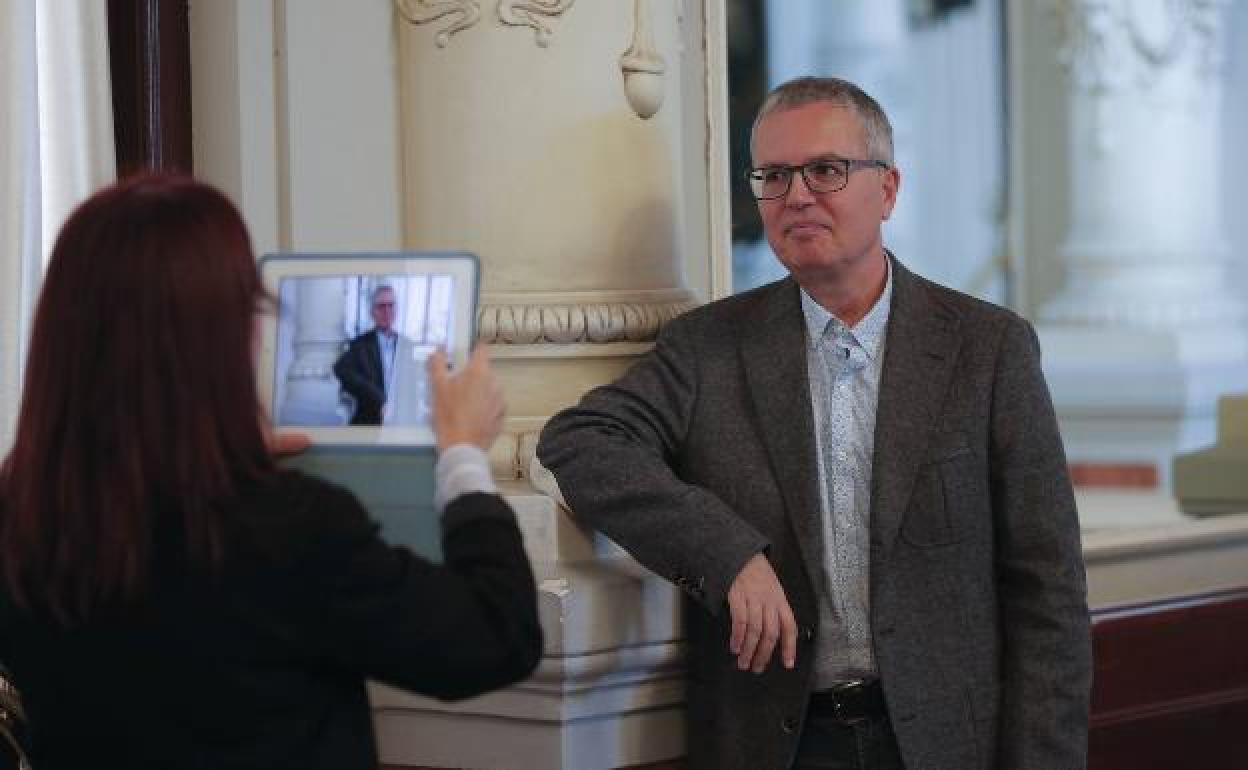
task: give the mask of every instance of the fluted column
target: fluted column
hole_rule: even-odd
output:
[[[676,48],[678,11],[670,1],[601,2],[494,0],[487,2],[398,0],[405,239],[409,248],[464,248],[481,256],[484,277],[479,337],[494,345],[510,406],[507,434],[494,454],[499,477],[524,477],[540,422],[590,387],[613,377],[653,341],[659,325],[694,304],[686,287],[679,250],[687,211],[681,160],[685,129],[679,109],[682,58]]]
[[[451,705],[377,686],[372,693],[382,762],[398,765],[549,770],[604,770],[670,760],[684,753],[683,647],[679,593],[610,543],[581,529],[560,506],[556,489],[529,478],[538,431],[551,414],[575,402],[589,388],[611,380],[652,346],[661,326],[719,285],[710,264],[719,217],[710,196],[728,174],[708,127],[724,70],[707,64],[718,41],[708,42],[707,18],[723,19],[716,0],[396,0],[404,246],[416,249],[461,249],[478,253],[484,270],[478,336],[489,343],[510,404],[505,434],[492,456],[495,474],[518,515],[539,584],[539,606],[547,646],[535,675],[510,689]]]
[[[1056,4],[1063,34],[1060,56],[1069,74],[1069,228],[1060,252],[1066,274],[1065,287],[1042,310],[1042,320],[1054,323],[1112,327],[1172,328],[1177,326],[1237,324],[1245,318],[1245,302],[1228,288],[1227,269],[1229,255],[1220,202],[1222,70],[1225,0],[1064,0]]]
[[[294,290],[295,310],[295,327],[293,331],[293,359],[284,372],[284,382],[278,386],[277,402],[280,406],[279,423],[293,425],[342,425],[342,416],[331,406],[337,403],[340,386],[331,369],[345,341],[344,279],[339,277],[323,278],[304,278],[298,281]]]
[[[1225,0],[1053,0],[1060,38],[1055,52],[1065,69],[1068,108],[1066,230],[1057,254],[1064,271],[1064,285],[1039,308],[1039,328],[1048,375],[1070,459],[1077,465],[1089,464],[1097,477],[1150,479],[1168,488],[1172,455],[1214,442],[1216,398],[1222,393],[1248,388],[1248,336],[1244,333],[1245,303],[1234,291],[1228,275],[1229,252],[1221,214],[1220,190],[1223,27]]]

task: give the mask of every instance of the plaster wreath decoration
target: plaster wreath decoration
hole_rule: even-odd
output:
[[[402,18],[414,25],[429,24],[452,16],[450,23],[435,33],[435,43],[440,48],[447,47],[451,36],[477,24],[482,16],[480,0],[395,0],[396,9]],[[549,46],[552,30],[545,20],[556,18],[565,13],[574,4],[575,0],[498,0],[497,13],[499,21],[506,25],[531,27],[535,31],[537,45],[544,48]]]
[[[477,24],[481,17],[481,13],[479,0],[395,0],[397,12],[410,23],[416,25],[428,24],[449,16],[458,17],[452,19],[450,24],[438,31],[435,36],[435,42],[438,47],[444,48],[448,45],[450,37],[457,32],[467,29]]]
[[[537,45],[544,48],[548,47],[552,33],[552,29],[543,22],[543,18],[548,19],[560,16],[570,9],[575,0],[499,0],[498,13],[500,21],[507,25],[531,27],[535,32]]]

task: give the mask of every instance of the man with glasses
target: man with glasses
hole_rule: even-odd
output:
[[[396,372],[402,366],[401,353],[410,349],[410,345],[393,327],[396,316],[396,293],[390,285],[379,285],[370,294],[370,314],[374,324],[374,328],[354,338],[335,363],[333,370],[343,389],[353,398],[355,405],[350,421],[350,425],[377,426],[382,425],[394,391]]]
[[[882,244],[881,223],[891,215],[900,184],[887,118],[874,100],[851,83],[832,78],[800,78],[769,93],[754,124],[749,180],[771,248],[790,274],[785,280],[696,309],[666,326],[652,351],[616,382],[595,390],[547,425],[537,452],[574,512],[687,593],[689,767],[693,770],[830,769],[1073,769],[1085,766],[1090,644],[1078,522],[1060,438],[1030,324],[1012,313],[932,283],[908,271]]]

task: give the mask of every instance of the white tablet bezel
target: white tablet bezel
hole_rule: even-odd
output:
[[[284,253],[266,255],[259,260],[261,280],[272,297],[279,298],[280,281],[287,278],[375,275],[422,275],[451,273],[453,277],[452,339],[447,351],[454,366],[460,366],[466,360],[476,333],[476,315],[479,287],[479,261],[474,254],[456,252],[394,252],[388,253]],[[279,307],[260,316],[259,345],[256,376],[259,400],[277,428],[305,432],[316,445],[368,447],[433,447],[436,441],[431,425],[333,426],[284,425],[277,421],[274,401],[277,379],[279,313],[285,309]]]

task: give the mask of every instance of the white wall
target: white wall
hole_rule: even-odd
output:
[[[332,0],[201,0],[190,5],[194,145],[196,173],[232,194],[248,219],[258,254],[275,250],[393,250],[401,247],[398,127],[392,1],[358,0],[346,4]]]

